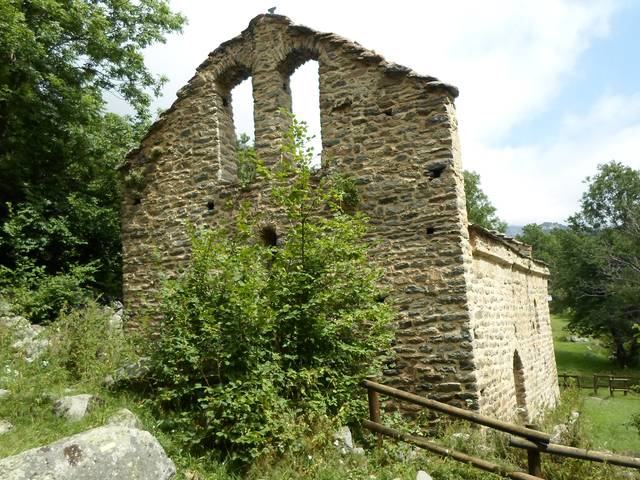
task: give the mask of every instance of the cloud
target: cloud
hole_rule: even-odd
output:
[[[631,95],[603,94],[583,115],[569,114],[562,120],[560,129],[549,143],[518,146],[505,146],[489,147],[480,143],[469,143],[464,154],[480,158],[483,166],[482,177],[483,187],[498,209],[501,216],[516,224],[546,221],[563,221],[578,210],[580,197],[585,188],[583,179],[595,173],[598,165],[613,160],[618,161],[640,170],[640,92]]]

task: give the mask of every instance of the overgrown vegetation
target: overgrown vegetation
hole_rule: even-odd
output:
[[[192,232],[192,264],[176,279],[168,282],[164,294],[162,332],[155,345],[150,379],[154,406],[163,415],[167,427],[180,433],[187,445],[197,451],[214,448],[243,463],[270,452],[283,452],[292,446],[294,439],[326,415],[350,423],[363,416],[363,397],[357,384],[368,374],[378,373],[391,339],[389,325],[394,316],[392,307],[379,299],[385,295],[377,284],[383,272],[368,265],[367,220],[361,213],[348,214],[342,209],[343,191],[337,177],[325,177],[317,181],[312,176],[305,124],[292,119],[292,128],[287,132],[280,162],[271,170],[259,167],[262,180],[268,187],[272,209],[279,212],[275,219],[262,216],[246,204],[231,224]]]
[[[10,288],[25,299],[23,312],[35,321],[53,320],[62,306],[81,289],[110,298],[120,297],[121,272],[119,211],[120,197],[120,180],[116,169],[127,150],[134,146],[148,124],[149,92],[157,93],[164,80],[152,76],[143,63],[142,49],[163,39],[166,34],[180,30],[184,18],[171,12],[166,0],[113,1],[109,0],[44,0],[33,2],[7,0],[0,3],[0,186],[0,288],[4,291]],[[135,107],[135,119],[105,112],[103,95],[107,90]]]

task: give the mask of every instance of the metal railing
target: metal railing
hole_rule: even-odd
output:
[[[629,457],[601,452],[582,449],[551,443],[551,435],[537,430],[533,425],[523,426],[498,420],[478,413],[396,389],[370,380],[365,380],[362,385],[367,389],[370,420],[363,420],[363,426],[377,435],[377,447],[382,447],[383,435],[412,444],[443,457],[448,457],[476,468],[508,478],[522,480],[543,479],[541,460],[541,453],[544,453],[632,468],[640,469],[640,458]],[[380,394],[417,405],[476,424],[511,434],[510,446],[527,450],[528,466],[528,473],[513,470],[481,458],[473,456],[444,447],[419,436],[408,434],[381,424]]]

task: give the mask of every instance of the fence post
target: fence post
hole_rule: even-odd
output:
[[[593,385],[594,395],[596,395],[597,397],[598,389],[598,378],[597,374],[594,374],[593,377]]]
[[[613,385],[613,377],[609,376],[609,392],[610,396],[614,396]]]
[[[581,383],[581,378],[578,374],[576,377],[577,381],[577,386],[579,390],[582,388]]]
[[[368,400],[370,419],[371,421],[380,424],[380,405],[379,396],[378,392],[371,389],[367,387]],[[382,433],[376,433],[377,440],[376,441],[377,448],[382,448]]]
[[[543,478],[542,473],[541,460],[541,456],[540,452],[536,449],[527,449],[528,469],[528,473],[536,477]],[[532,424],[525,424],[526,427],[536,430],[539,428],[536,425]]]

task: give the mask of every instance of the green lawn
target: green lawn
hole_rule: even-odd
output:
[[[635,428],[628,425],[632,415],[640,412],[640,396],[632,393],[625,397],[620,391],[613,397],[609,397],[607,389],[603,387],[596,398],[591,390],[583,389],[582,422],[593,448],[640,455],[640,436]],[[566,342],[565,338],[572,334],[566,330],[567,320],[560,316],[552,315],[552,325],[557,367],[559,373],[563,373],[589,376],[595,374],[616,374],[640,378],[640,369],[621,369],[608,359],[608,352],[595,340],[583,343]]]

